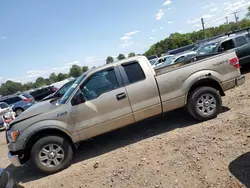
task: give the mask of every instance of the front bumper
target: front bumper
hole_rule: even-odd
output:
[[[8,157],[12,164],[17,167],[22,166],[22,164],[21,163],[18,155],[12,155],[9,151],[8,153]]]
[[[235,79],[237,80],[235,82],[237,83],[234,85],[238,86],[243,85],[245,82],[245,76],[241,76]]]

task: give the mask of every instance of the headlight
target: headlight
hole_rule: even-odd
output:
[[[19,131],[17,130],[11,130],[7,132],[7,135],[9,142],[16,142],[17,139],[19,135]]]

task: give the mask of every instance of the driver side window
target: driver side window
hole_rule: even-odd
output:
[[[107,70],[101,71],[91,75],[87,82],[81,88],[83,94],[85,99],[85,101],[89,101],[99,97],[102,94],[110,91],[119,88],[119,86],[114,69],[109,69]]]

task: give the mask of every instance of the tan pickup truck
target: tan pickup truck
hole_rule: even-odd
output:
[[[8,155],[10,159],[15,166],[19,166],[31,159],[35,166],[42,171],[48,173],[54,173],[63,169],[70,165],[77,143],[90,138],[163,113],[182,107],[186,107],[191,115],[198,120],[203,121],[215,118],[220,111],[222,106],[222,101],[221,96],[225,95],[224,91],[228,90],[244,83],[245,77],[241,76],[238,58],[233,50],[232,51],[181,66],[176,65],[159,69],[155,72],[146,57],[140,56],[135,57],[93,69],[84,74],[80,77],[76,81],[61,99],[41,102],[33,106],[16,118],[7,128],[6,135],[9,151]]]

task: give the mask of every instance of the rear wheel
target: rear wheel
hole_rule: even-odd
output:
[[[32,161],[39,170],[45,173],[50,174],[55,173],[64,169],[68,167],[69,166],[73,156],[73,151],[69,141],[61,137],[57,136],[49,136],[42,138],[36,142],[31,151],[31,159]]]
[[[216,89],[209,87],[200,87],[195,90],[189,95],[188,102],[188,110],[191,115],[195,118],[201,121],[204,121],[215,118],[219,113],[221,109],[222,105],[222,101],[220,93]]]

